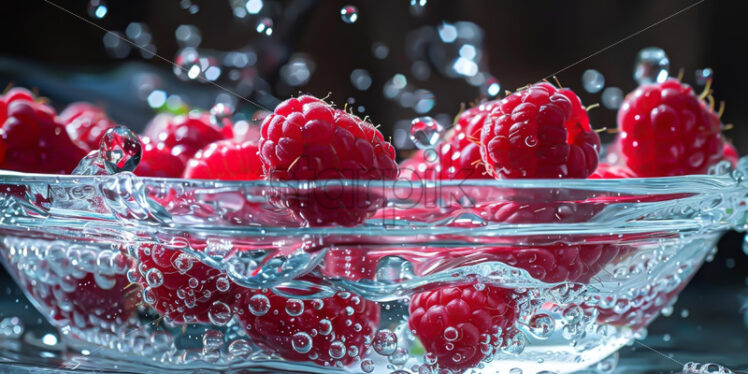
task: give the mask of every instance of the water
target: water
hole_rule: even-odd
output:
[[[434,147],[439,141],[444,132],[444,127],[431,117],[420,117],[412,120],[410,130],[410,138],[418,148],[423,149]]]
[[[259,19],[257,23],[255,28],[257,33],[262,34],[268,36],[272,35],[273,31],[273,20],[267,17],[262,17],[264,18]]]
[[[604,107],[608,109],[615,110],[619,108],[623,101],[624,97],[624,93],[620,88],[616,87],[606,87],[601,96],[601,101]]]
[[[138,136],[133,133],[130,129],[124,126],[119,126],[108,130],[102,138],[99,151],[107,171],[112,174],[119,173],[125,171],[134,171],[140,161],[142,154],[142,145]]]
[[[663,49],[656,47],[649,47],[641,50],[637,55],[634,70],[634,80],[639,84],[660,83],[665,81],[669,75],[670,62],[668,57]]]
[[[582,81],[583,87],[587,92],[592,93],[598,93],[604,88],[605,84],[605,79],[603,75],[599,71],[592,69],[586,69],[582,76]]]
[[[372,79],[369,72],[364,69],[356,69],[351,72],[350,79],[353,86],[357,89],[361,91],[367,90],[371,87],[372,83]]]
[[[108,12],[108,8],[106,2],[103,0],[90,0],[87,7],[88,13],[92,18],[101,19],[106,16]]]
[[[714,74],[712,69],[710,68],[705,68],[703,69],[695,70],[694,75],[696,85],[701,86],[702,86],[706,85],[707,81],[711,80],[712,79]]]
[[[348,24],[352,24],[357,21],[359,16],[359,12],[357,7],[352,5],[347,5],[341,8],[340,13],[341,18],[344,22]]]

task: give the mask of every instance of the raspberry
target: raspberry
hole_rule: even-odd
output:
[[[731,166],[736,167],[738,162],[739,156],[739,155],[735,147],[730,143],[726,141],[724,143],[723,154],[724,160],[730,161],[729,162],[733,165]]]
[[[586,111],[579,99],[570,89],[559,89],[547,83],[538,83],[504,98],[492,111],[488,117],[481,133],[480,146],[481,155],[487,171],[496,178],[585,178],[597,168],[600,139],[590,126]]]
[[[616,179],[631,178],[636,177],[634,173],[624,166],[615,165],[611,165],[606,163],[600,163],[595,171],[589,177],[589,179]]]
[[[173,178],[180,178],[185,168],[185,162],[179,157],[173,154],[171,148],[167,147],[163,142],[158,143],[154,143],[151,138],[145,136],[140,139],[143,146],[142,157],[134,173],[139,176],[150,177]]]
[[[373,125],[341,110],[337,110],[321,100],[310,96],[289,99],[279,104],[273,113],[265,118],[261,127],[260,156],[266,177],[271,180],[311,180],[352,179],[375,180],[396,178],[395,149]],[[382,204],[382,197],[359,187],[327,186],[283,193],[275,199],[313,226],[338,225],[356,225],[372,214]]]
[[[184,178],[199,179],[244,180],[253,180],[262,179],[262,165],[258,153],[258,148],[255,142],[247,141],[239,144],[233,140],[222,140],[210,144],[201,150],[188,162],[187,167],[184,172]]]
[[[24,172],[39,173],[69,174],[87,153],[70,139],[64,125],[60,122],[52,108],[39,102],[35,102],[32,94],[26,90],[17,88],[11,90],[0,99],[5,105],[5,116],[0,119],[0,135],[2,139],[0,151],[4,150],[4,157],[0,155],[0,168]]]
[[[106,114],[102,109],[92,104],[83,102],[70,104],[59,116],[66,129],[69,136],[76,144],[87,152],[98,149],[100,144],[101,139],[108,129],[117,126]]]
[[[201,262],[194,256],[178,250],[173,250],[159,245],[143,244],[138,247],[137,255],[139,260],[138,271],[141,278],[137,281],[144,288],[143,295],[144,301],[149,304],[169,322],[178,324],[189,323],[212,323],[211,314],[224,314],[230,311],[230,306],[233,301],[237,286],[222,272]]]
[[[74,278],[70,275],[66,275],[61,281],[58,277],[56,283],[38,282],[26,284],[26,289],[33,295],[33,299],[39,302],[46,310],[54,324],[58,326],[71,326],[83,330],[94,328],[106,328],[110,326],[122,326],[136,310],[137,298],[135,292],[129,292],[125,289],[129,282],[125,276],[121,274],[111,276],[89,273],[81,273],[81,278]]]
[[[723,144],[719,117],[701,100],[694,93],[691,88],[675,79],[669,79],[662,83],[642,85],[626,97],[618,113],[617,120],[620,133],[619,142],[624,164],[639,177],[659,177],[706,173],[709,167],[722,160],[723,154]]]
[[[469,284],[457,286],[447,286],[435,290],[418,293],[411,299],[410,308],[409,327],[421,341],[427,352],[437,357],[438,367],[461,371],[476,366],[480,361],[489,356],[503,344],[503,338],[510,327],[514,325],[516,318],[515,304],[512,291],[494,286],[481,284]]]
[[[283,297],[268,291],[247,290],[242,297],[235,305],[236,313],[252,341],[264,349],[292,361],[312,361],[320,365],[337,367],[339,363],[344,366],[353,362],[364,355],[379,323],[379,306],[375,303],[346,292],[338,292],[333,296],[322,299],[303,300]]]
[[[159,142],[163,142],[165,146],[171,149],[173,154],[181,158],[185,164],[195,153],[209,144],[219,140],[228,139],[233,138],[233,132],[231,126],[226,126],[219,128],[212,124],[210,120],[210,115],[206,113],[191,113],[187,115],[176,116],[170,119],[163,128],[153,139]],[[150,133],[159,129],[152,129],[145,134],[151,137]]]

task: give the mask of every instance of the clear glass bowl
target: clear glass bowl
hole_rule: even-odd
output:
[[[67,345],[118,361],[122,367],[171,369],[198,368],[223,369],[252,368],[301,372],[376,372],[457,373],[471,368],[477,373],[507,372],[514,367],[527,372],[572,372],[600,362],[639,335],[658,314],[669,309],[726,229],[744,229],[747,191],[744,180],[748,158],[735,171],[722,164],[710,175],[649,179],[603,180],[471,180],[459,182],[380,182],[340,181],[273,183],[138,178],[129,173],[106,176],[56,176],[0,172],[2,261],[38,309],[60,330]],[[454,289],[498,298],[503,306],[480,331],[471,330],[478,322],[445,326],[435,322],[416,328],[425,317],[417,307],[434,304],[423,296]],[[466,337],[478,334],[480,341],[468,344]]]

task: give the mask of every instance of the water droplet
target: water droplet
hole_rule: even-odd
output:
[[[531,318],[528,324],[529,330],[536,338],[541,339],[546,339],[550,337],[553,333],[555,328],[555,321],[550,315],[546,314],[537,314]]]
[[[101,19],[106,16],[108,12],[108,8],[106,2],[103,0],[90,0],[87,7],[88,13],[91,17]]]
[[[710,68],[703,68],[705,69],[696,70],[694,76],[695,74],[695,81],[696,85],[700,86],[704,86],[709,80],[713,79],[713,70]]]
[[[376,58],[382,60],[386,58],[389,54],[389,47],[385,44],[381,42],[374,42],[371,47],[372,53],[375,57]]]
[[[620,88],[616,87],[609,87],[604,89],[601,97],[601,101],[604,107],[608,109],[615,110],[619,108],[623,100],[624,96],[623,92]]]
[[[687,309],[683,309],[680,314],[681,317],[684,318],[688,318],[690,314],[689,310]]]
[[[149,286],[154,288],[158,287],[162,285],[164,280],[163,274],[156,268],[152,268],[147,271],[145,277],[146,281]]]
[[[648,84],[656,82],[663,82],[667,79],[669,74],[670,62],[664,50],[657,47],[649,47],[641,50],[637,56],[634,72],[634,79],[639,84]]]
[[[297,53],[292,56],[286,64],[281,67],[280,72],[281,77],[286,84],[293,87],[301,86],[308,83],[316,67],[310,56],[301,53]]]
[[[410,138],[417,147],[421,149],[430,148],[438,144],[444,130],[443,126],[431,117],[420,117],[411,121],[410,134]]]
[[[495,97],[500,94],[501,86],[497,78],[493,77],[487,77],[482,85],[482,94],[489,97]]]
[[[586,69],[582,76],[582,80],[583,86],[586,91],[590,93],[596,93],[600,92],[603,88],[605,84],[605,79],[603,75],[599,71],[592,69]]]
[[[219,127],[230,126],[230,120],[234,110],[233,106],[227,103],[219,102],[213,106],[210,110],[210,119],[213,124]]]
[[[292,348],[297,352],[303,354],[307,353],[311,350],[313,342],[311,337],[307,333],[303,332],[299,332],[294,334],[291,340]]]
[[[248,308],[251,313],[256,316],[263,316],[269,311],[271,306],[270,301],[266,295],[258,294],[251,297],[248,304]]]
[[[409,357],[408,351],[404,348],[402,347],[398,347],[393,353],[393,354],[388,357],[388,359],[390,363],[397,366],[404,365],[407,361]]]
[[[336,342],[331,343],[328,352],[331,358],[336,359],[340,359],[345,356],[346,351],[346,347],[343,343],[339,341],[334,341]]]
[[[346,23],[350,24],[355,23],[358,19],[358,8],[355,6],[351,5],[347,5],[347,6],[342,7],[340,11],[341,19]]]
[[[267,35],[268,36],[272,35],[273,31],[273,20],[269,18],[265,17],[259,19],[256,26],[256,31],[261,34]]]
[[[214,351],[220,349],[224,342],[224,335],[222,332],[215,330],[208,330],[202,335],[203,349],[205,351]]]
[[[507,333],[505,340],[505,347],[502,347],[504,351],[511,354],[519,354],[523,352],[525,347],[527,343],[527,337],[521,331],[517,330],[512,330]]]
[[[187,24],[184,24],[177,27],[175,31],[175,37],[180,46],[185,47],[197,47],[202,41],[200,30],[196,26]]]
[[[100,155],[104,161],[104,164],[108,172],[113,174],[125,171],[133,172],[141,159],[142,151],[142,146],[138,136],[125,126],[119,126],[108,130],[102,138],[99,151]]]
[[[351,82],[356,89],[363,91],[369,89],[372,83],[372,79],[368,71],[363,69],[356,69],[351,72],[350,78]]]
[[[211,306],[208,312],[208,317],[212,323],[218,326],[222,326],[228,323],[231,319],[233,315],[230,307],[226,303],[219,301],[215,301]]]
[[[285,310],[288,315],[293,316],[298,316],[302,314],[304,310],[304,304],[301,300],[297,299],[288,299],[286,303]]]
[[[229,344],[228,351],[229,355],[234,359],[246,359],[252,352],[252,347],[250,343],[246,340],[242,339],[238,339]]]
[[[104,45],[107,53],[112,57],[117,58],[124,58],[128,56],[131,50],[131,45],[127,43],[125,38],[123,34],[119,32],[115,31],[109,31],[105,33],[102,39]]]
[[[374,337],[372,342],[372,346],[376,352],[381,355],[388,356],[394,353],[397,347],[398,339],[396,335],[391,331],[386,329],[382,329],[377,332]]]
[[[360,364],[361,370],[365,373],[369,373],[373,372],[375,368],[375,364],[373,360],[368,358],[361,361],[361,366]]]

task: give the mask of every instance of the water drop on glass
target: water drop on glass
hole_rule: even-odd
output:
[[[421,149],[431,148],[438,143],[444,130],[444,128],[435,120],[431,117],[420,117],[411,121],[410,134],[410,138],[417,147]]]
[[[624,98],[623,92],[620,88],[616,87],[609,87],[604,89],[601,97],[601,101],[604,107],[608,109],[615,110],[619,108]]]
[[[108,12],[108,8],[106,2],[103,0],[90,0],[88,4],[88,13],[91,17],[95,18],[100,19],[104,18]]]
[[[358,19],[358,8],[355,6],[351,5],[347,5],[347,6],[342,7],[340,11],[341,19],[346,23],[350,24],[355,23]]]
[[[537,314],[531,318],[528,324],[529,332],[534,336],[539,339],[546,339],[550,337],[553,333],[555,328],[555,321],[550,315],[546,314]]]
[[[251,297],[248,304],[248,308],[251,313],[256,316],[262,316],[266,314],[270,309],[271,305],[269,300],[266,295],[258,294]]]
[[[100,155],[104,161],[104,164],[108,172],[113,174],[125,171],[134,171],[140,161],[142,152],[142,146],[138,136],[125,126],[119,126],[108,130],[102,138],[99,151]]]
[[[638,54],[635,65],[634,74],[635,81],[639,84],[648,84],[656,82],[663,82],[667,79],[669,74],[670,62],[664,50],[657,47],[650,47],[642,49]]]
[[[596,93],[600,92],[603,88],[605,84],[605,79],[603,75],[599,71],[592,69],[587,69],[582,76],[582,80],[583,86],[586,91],[590,93]]]
[[[307,353],[311,350],[313,342],[311,337],[307,333],[303,332],[298,332],[292,336],[291,343],[294,350],[299,353],[303,354]]]
[[[377,332],[374,337],[372,342],[372,346],[376,352],[382,355],[388,356],[394,353],[397,347],[398,341],[397,336],[391,331],[386,329],[382,329]]]
[[[261,34],[267,35],[268,36],[272,35],[273,31],[273,23],[272,19],[265,17],[258,20],[256,27],[256,31]]]
[[[286,303],[285,310],[288,315],[293,316],[299,316],[304,310],[304,303],[299,299],[288,299]]]

